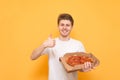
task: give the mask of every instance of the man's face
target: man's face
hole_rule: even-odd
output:
[[[71,20],[60,20],[58,27],[59,29],[60,34],[62,37],[66,37],[69,36],[70,33],[72,29],[72,25],[70,21]]]

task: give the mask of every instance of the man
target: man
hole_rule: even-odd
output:
[[[70,33],[73,27],[74,21],[71,15],[69,14],[63,13],[65,14],[60,14],[58,18],[58,29],[60,34],[58,38],[53,39],[51,34],[46,41],[42,43],[42,45],[34,50],[32,54],[31,59],[34,60],[38,58],[40,56],[44,54],[48,54],[49,58],[49,80],[78,80],[77,75],[77,71],[75,72],[67,73],[63,66],[59,60],[59,57],[63,56],[65,53],[72,52],[85,52],[84,46],[83,45],[80,41],[73,39],[70,37]],[[84,72],[89,71],[91,68],[91,63],[87,62],[83,65],[85,65],[83,69],[81,70]]]

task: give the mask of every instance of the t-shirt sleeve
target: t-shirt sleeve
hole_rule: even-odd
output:
[[[86,52],[84,46],[80,41],[78,47],[79,48],[78,51],[81,52]]]

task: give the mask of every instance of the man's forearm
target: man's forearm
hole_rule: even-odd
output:
[[[40,55],[41,57],[41,54],[44,50],[46,48],[44,44],[41,45],[41,46],[37,48],[32,52],[31,59],[34,60],[38,58]]]

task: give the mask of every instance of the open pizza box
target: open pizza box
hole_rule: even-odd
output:
[[[91,58],[92,60],[91,66],[94,67],[98,66],[100,62],[92,53],[76,52],[72,53],[67,53],[62,57],[59,58],[59,59],[63,65],[67,72],[81,71],[83,67],[83,64],[79,64],[79,65],[72,66],[67,63],[67,59],[71,56],[75,56],[73,55],[77,56],[75,55],[79,56],[83,56]]]

